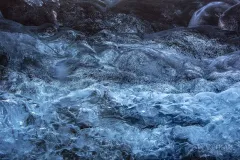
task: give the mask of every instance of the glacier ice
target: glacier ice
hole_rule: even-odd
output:
[[[86,36],[83,32],[67,28],[57,27],[49,24],[37,27],[27,27],[9,20],[0,20],[0,128],[0,159],[142,159],[215,159],[239,159],[240,147],[239,135],[240,91],[239,36],[229,31],[224,31],[212,26],[204,26],[192,28],[177,28],[155,33],[150,31],[146,24],[136,18],[119,13],[115,18],[109,20],[106,28],[95,34]],[[117,26],[122,19],[127,19],[130,24]]]

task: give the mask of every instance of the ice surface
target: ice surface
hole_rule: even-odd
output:
[[[0,91],[0,159],[142,159],[189,159],[193,158],[220,159],[239,159],[240,147],[239,135],[240,95],[239,49],[238,36],[230,32],[222,31],[214,27],[208,26],[193,28],[179,28],[152,34],[145,34],[135,30],[147,28],[140,20],[130,24],[128,29],[126,24],[121,26],[123,33],[115,26],[120,18],[133,19],[120,14],[108,22],[112,27],[102,30],[94,35],[86,37],[83,33],[71,29],[56,28],[47,25],[39,27],[25,27],[9,20],[1,20],[0,31],[0,55],[6,56],[9,62],[0,65],[5,70],[1,72]]]

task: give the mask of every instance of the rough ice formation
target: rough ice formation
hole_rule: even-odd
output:
[[[240,95],[240,65],[239,38],[235,33],[221,30],[216,27],[206,26],[191,28],[178,28],[150,34],[146,24],[134,17],[119,14],[108,21],[109,27],[91,36],[86,36],[84,33],[67,28],[57,28],[53,25],[48,24],[38,27],[27,27],[8,20],[0,19],[0,128],[0,159],[142,159],[206,159],[239,159],[240,147],[239,135]],[[121,19],[128,19],[128,26],[120,23]]]

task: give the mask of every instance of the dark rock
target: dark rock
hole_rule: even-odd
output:
[[[46,23],[56,23],[56,10],[58,7],[58,3],[51,1],[33,1],[39,3],[33,3],[32,1],[16,0],[10,0],[8,1],[1,1],[0,4],[0,9],[5,18],[10,19],[23,24],[26,25],[40,25]]]
[[[210,3],[196,11],[191,19],[190,24],[189,22],[189,27],[192,27],[202,25],[212,25],[217,26],[218,24],[219,16],[226,10],[231,7],[231,5],[227,3],[221,2],[214,2]]]
[[[0,80],[1,78],[5,73],[5,70],[8,64],[8,56],[7,58],[6,54],[2,54],[0,51]]]
[[[172,0],[133,0],[111,1],[90,0],[92,1],[80,0],[82,1],[74,0],[37,0],[33,1],[19,0],[0,1],[0,8],[5,18],[13,20],[25,25],[41,25],[47,23],[51,23],[68,27],[88,33],[93,34],[104,29],[109,29],[109,24],[106,23],[108,19],[116,16],[120,13],[135,15],[143,20],[150,22],[155,31],[157,31],[172,28],[178,26],[187,26],[192,16],[195,11],[213,0],[202,1],[198,0],[178,0],[180,1]],[[235,1],[221,0],[233,4],[237,3]]]
[[[63,158],[63,159],[68,160],[80,160],[80,158],[77,154],[72,151],[70,151],[66,149],[64,149],[61,153],[61,154]]]
[[[240,3],[238,3],[227,10],[222,14],[219,20],[219,27],[222,29],[226,30],[235,31],[239,32],[240,30],[240,16],[239,18],[240,12]]]
[[[73,0],[69,0],[67,1],[63,1],[59,2],[61,3],[58,16],[59,23],[67,27],[71,27],[74,29],[89,33],[100,31],[102,29],[101,24],[102,21],[104,17],[104,3],[102,7],[100,4],[96,4],[93,2],[84,2]]]
[[[95,0],[89,1],[67,0],[53,0],[55,1],[49,0],[28,1],[22,0],[11,0],[9,1],[0,2],[0,8],[5,18],[10,19],[25,25],[31,25],[36,26],[42,25],[48,23],[52,23],[57,25],[61,25],[66,27],[70,27],[74,29],[83,31],[88,33],[97,32],[103,28],[103,24],[104,14],[108,5],[108,4],[101,1]]]
[[[6,67],[8,64],[8,58],[5,54],[1,54],[0,52],[0,66],[2,66]]]
[[[4,18],[1,11],[0,12],[0,19],[3,19]]]
[[[187,26],[194,12],[201,7],[212,1],[212,0],[205,1],[193,0],[177,0],[179,1],[173,0],[122,0],[122,1],[112,8],[110,9],[115,13],[123,13],[132,14],[150,22],[156,31],[163,30],[176,27],[177,26]]]

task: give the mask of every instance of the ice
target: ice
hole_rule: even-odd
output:
[[[42,0],[25,0],[25,2],[26,2],[30,5],[42,6],[44,3]]]
[[[239,58],[239,44],[231,41],[237,35],[209,26],[190,28],[179,28],[151,34],[138,32],[134,23],[128,29],[123,26],[123,31],[107,28],[91,36],[86,36],[81,32],[70,29],[54,28],[45,26],[35,27],[26,27],[12,21],[2,20],[0,27],[0,66],[5,70],[1,72],[0,91],[0,159],[147,159],[186,159],[194,157],[198,159],[202,158],[217,159],[238,159],[240,147],[239,142],[240,85]]]

